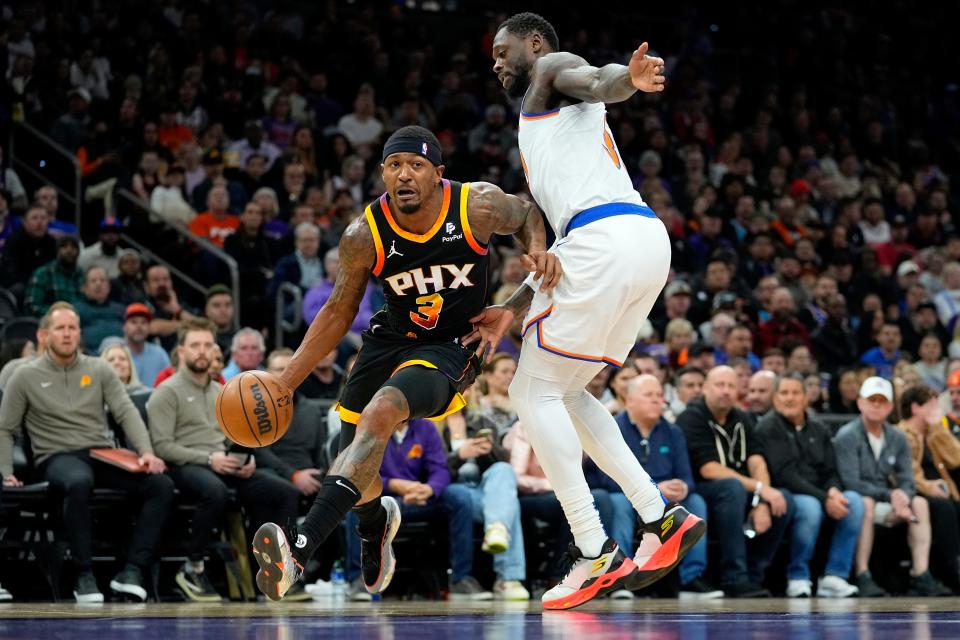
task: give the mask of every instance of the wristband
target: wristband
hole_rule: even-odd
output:
[[[751,504],[752,507],[757,507],[760,501],[760,494],[762,490],[763,486],[762,482],[758,481],[755,487]]]
[[[468,439],[451,439],[451,451],[455,453],[459,451],[462,446]]]

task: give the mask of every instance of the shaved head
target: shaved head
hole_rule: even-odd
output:
[[[737,394],[737,375],[734,369],[728,366],[723,365],[712,368],[708,373],[703,386],[703,395],[708,408],[714,416],[721,420],[725,420],[726,416],[733,407]]]

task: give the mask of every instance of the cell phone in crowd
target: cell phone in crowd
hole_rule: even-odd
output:
[[[478,431],[476,435],[477,438],[486,438],[492,441],[493,437],[493,430],[490,428],[483,428]]]
[[[230,458],[237,460],[241,466],[245,466],[249,462],[251,455],[249,452],[232,451],[227,454]]]

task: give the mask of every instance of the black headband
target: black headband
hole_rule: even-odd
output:
[[[420,137],[412,136],[410,137],[402,137],[392,138],[388,140],[384,147],[382,157],[382,162],[386,160],[388,156],[397,153],[411,153],[419,155],[425,158],[436,166],[442,165],[442,156],[440,148],[431,142]]]

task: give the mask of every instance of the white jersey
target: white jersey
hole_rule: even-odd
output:
[[[530,191],[558,236],[563,236],[570,219],[579,212],[600,205],[612,203],[629,203],[646,206],[634,187],[606,122],[606,111],[604,103],[580,103],[536,114],[521,112],[519,127],[519,149]]]

